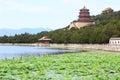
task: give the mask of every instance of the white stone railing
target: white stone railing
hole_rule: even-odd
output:
[[[120,45],[116,45],[106,44],[50,44],[50,47],[57,48],[61,48],[74,49],[78,49],[87,50],[85,49],[89,50],[93,49],[94,50],[100,50],[113,51],[120,51]]]

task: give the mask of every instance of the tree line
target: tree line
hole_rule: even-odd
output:
[[[113,37],[120,37],[120,11],[116,11],[118,12],[115,12],[107,14],[101,14],[94,16],[92,16],[93,19],[97,21],[98,21],[98,23],[94,25],[90,25],[82,28],[80,29],[73,28],[70,30],[67,29],[68,26],[62,29],[58,29],[53,31],[45,31],[35,34],[24,33],[22,34],[16,34],[13,36],[9,36],[5,35],[0,37],[0,43],[34,43],[38,42],[38,39],[44,36],[47,36],[52,39],[51,43],[79,43],[83,44],[87,43],[89,44],[93,43],[91,44],[97,44],[95,43],[99,44],[108,43],[110,38]]]

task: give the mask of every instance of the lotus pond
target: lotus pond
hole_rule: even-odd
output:
[[[101,52],[98,51],[94,52],[89,52],[71,53],[48,55],[41,56],[37,56],[31,57],[33,56],[17,58],[0,60],[0,80],[120,80],[120,54],[115,52]]]

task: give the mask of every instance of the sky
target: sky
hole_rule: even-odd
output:
[[[96,15],[101,13],[105,8],[110,7],[116,11],[120,10],[120,0],[0,0],[0,29],[13,29],[30,28],[41,28],[56,29],[63,28],[70,24],[73,20],[77,20],[78,19],[79,11],[84,6],[90,10],[90,14],[92,15]]]

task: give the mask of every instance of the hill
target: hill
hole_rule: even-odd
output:
[[[118,11],[116,12],[104,14],[100,14],[95,16],[92,16],[93,19],[98,21],[97,24],[84,27],[80,29],[78,29],[72,28],[71,30],[67,30],[67,26],[64,30],[62,29],[51,32],[48,35],[52,38],[53,42],[58,43],[90,43],[94,44],[99,43],[99,44],[108,43],[110,38],[113,37],[120,37],[120,11]]]
[[[120,37],[120,11],[116,11],[116,12],[104,14],[100,14],[95,16],[92,16],[93,19],[98,21],[97,24],[84,27],[80,29],[77,29],[73,28],[70,30],[67,29],[68,26],[62,29],[55,30],[53,31],[48,31],[50,32],[47,31],[41,32],[33,35],[33,34],[26,33],[13,36],[6,36],[0,37],[0,42],[5,42],[3,43],[7,42],[22,43],[27,43],[38,42],[38,39],[44,36],[47,36],[51,38],[53,43],[78,43],[85,44],[83,43],[96,44],[96,43],[99,44],[108,43],[110,38],[113,37]]]

